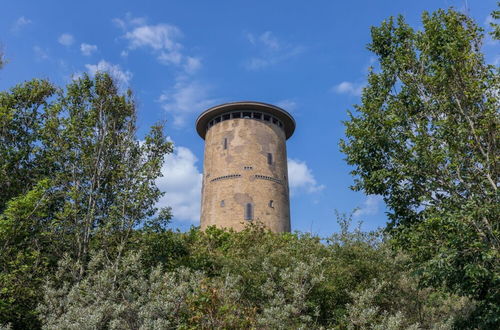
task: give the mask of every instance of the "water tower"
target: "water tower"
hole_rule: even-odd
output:
[[[222,104],[211,108],[203,112],[196,121],[197,132],[205,141],[201,210],[201,230],[213,225],[222,228],[231,228],[241,230],[250,222],[261,223],[274,232],[290,232],[290,208],[287,164],[286,141],[294,132],[295,122],[292,116],[286,111],[274,105],[259,102],[245,101]]]

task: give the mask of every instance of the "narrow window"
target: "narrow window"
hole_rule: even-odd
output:
[[[223,200],[221,200],[220,205],[222,207],[226,206],[225,205],[225,201]]]
[[[244,112],[243,114],[243,118],[251,118],[251,112]]]
[[[245,220],[252,220],[253,218],[253,205],[251,203],[247,203],[245,207]]]
[[[224,138],[223,143],[223,149],[226,150],[228,146],[227,139],[228,138]]]
[[[215,117],[215,123],[219,123],[221,121],[221,117],[217,117],[216,119]]]
[[[266,121],[270,121],[270,116],[268,115],[263,115],[264,120]]]
[[[274,208],[274,202],[275,201],[271,200],[269,202],[269,207]]]
[[[230,118],[230,114],[224,114],[222,117],[223,122],[225,120],[229,120]]]
[[[241,113],[237,112],[232,114],[232,118],[240,118],[241,117]]]
[[[253,113],[253,118],[257,119],[261,119],[262,118],[262,114],[260,113]]]
[[[272,165],[273,161],[273,158],[272,153],[268,153],[267,156],[267,161],[269,165]]]

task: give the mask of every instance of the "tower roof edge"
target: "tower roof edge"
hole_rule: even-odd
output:
[[[196,121],[196,129],[201,138],[205,139],[208,123],[214,118],[226,112],[240,110],[249,110],[265,112],[274,116],[281,120],[283,122],[286,138],[287,139],[292,136],[296,126],[295,120],[289,112],[277,106],[270,104],[261,102],[249,101],[240,101],[238,102],[233,102],[221,104],[210,108],[202,112],[198,117]]]

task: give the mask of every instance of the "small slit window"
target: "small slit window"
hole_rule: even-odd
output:
[[[220,207],[224,207],[225,205],[225,201],[223,200],[221,200],[220,205]]]
[[[267,161],[269,165],[272,165],[273,163],[273,157],[272,153],[268,153],[267,156]]]
[[[227,138],[224,138],[223,141],[223,149],[226,150],[228,146],[228,143]]]
[[[271,200],[269,202],[269,207],[274,208],[274,202],[275,201]]]
[[[252,220],[253,218],[253,207],[252,203],[247,203],[245,206],[245,220]]]

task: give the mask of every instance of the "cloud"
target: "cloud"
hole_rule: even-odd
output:
[[[129,40],[129,49],[135,49],[141,47],[150,47],[156,50],[176,51],[183,47],[175,40],[182,36],[180,30],[175,26],[167,24],[159,24],[157,25],[145,25],[134,28],[132,31],[126,33],[124,37]]]
[[[381,205],[383,201],[383,197],[379,195],[368,195],[360,208],[355,211],[353,215],[357,217],[365,215],[374,215],[378,214]]]
[[[71,46],[74,42],[74,36],[68,33],[64,33],[59,36],[58,41],[61,45],[67,46]]]
[[[282,100],[275,103],[278,107],[282,108],[287,111],[290,112],[294,112],[297,108],[297,104],[295,101],[287,99],[283,100]]]
[[[83,55],[85,56],[89,56],[93,53],[97,51],[97,47],[96,45],[92,45],[85,43],[83,43],[80,45],[80,49]]]
[[[300,191],[304,191],[307,193],[312,193],[320,191],[326,187],[323,185],[319,185],[313,175],[311,169],[309,169],[305,161],[301,161],[296,159],[288,159],[288,167],[289,185],[291,190],[293,194]]]
[[[337,85],[332,88],[333,91],[339,94],[348,94],[352,95],[357,96],[361,95],[364,87],[364,84],[351,83],[351,82],[344,81]]]
[[[184,68],[186,72],[192,74],[196,72],[201,66],[201,61],[199,58],[193,57],[188,56],[186,59],[186,63],[184,64]]]
[[[38,61],[45,60],[49,59],[48,51],[47,50],[42,48],[39,46],[34,46],[33,49],[35,56]]]
[[[287,60],[298,55],[304,51],[304,47],[289,44],[281,41],[270,31],[267,31],[259,35],[255,35],[251,33],[247,33],[246,36],[247,40],[253,45],[257,52],[257,56],[252,57],[245,62],[245,67],[249,70],[257,70],[265,68]]]
[[[157,206],[162,207],[170,206],[174,215],[174,219],[198,223],[200,214],[202,172],[201,174],[196,167],[197,157],[186,147],[179,146],[175,148],[174,153],[170,154],[165,157],[165,162],[162,168],[163,177],[159,178],[156,182],[160,190],[166,193],[160,200]]]
[[[200,58],[186,55],[183,52],[183,46],[179,40],[183,37],[182,31],[177,26],[170,24],[162,23],[154,25],[150,25],[146,24],[146,20],[143,18],[136,19],[129,15],[124,19],[114,19],[113,23],[125,31],[123,38],[128,41],[127,50],[121,52],[121,56],[127,56],[130,51],[142,48],[149,49],[156,57],[159,63],[177,68],[183,70],[183,74],[193,74],[201,68],[201,62]]]
[[[12,29],[15,33],[16,32],[20,30],[25,26],[31,24],[32,22],[31,20],[23,16],[22,16],[18,18],[13,25]]]
[[[215,104],[217,100],[208,98],[209,87],[196,81],[192,81],[178,80],[171,90],[166,91],[161,95],[159,100],[162,104],[163,109],[174,116],[174,125],[180,127],[185,125],[186,118],[193,113],[199,113],[203,110]]]
[[[125,31],[125,30],[131,26],[143,25],[146,24],[146,18],[142,17],[133,17],[131,13],[126,13],[124,18],[123,19],[117,18],[112,19],[112,23],[119,28]]]
[[[129,71],[123,71],[119,65],[115,65],[103,60],[94,65],[92,64],[86,64],[85,66],[90,74],[94,75],[98,72],[106,72],[110,74],[116,81],[120,87],[124,87],[128,86],[129,82],[132,78],[133,74]]]

